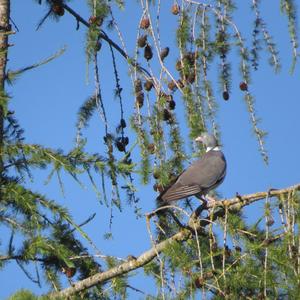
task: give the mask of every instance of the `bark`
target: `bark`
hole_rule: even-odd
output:
[[[212,221],[224,215],[225,209],[220,209],[215,212],[213,211],[207,218],[199,220],[198,216],[204,207],[200,206],[191,216],[188,223],[189,227],[184,228],[174,235],[166,240],[159,243],[139,256],[135,259],[131,259],[123,263],[104,272],[96,274],[83,280],[76,282],[72,286],[61,291],[50,294],[50,299],[55,299],[56,297],[60,297],[64,299],[76,293],[92,287],[98,284],[103,283],[111,279],[130,272],[144,266],[151,261],[171,243],[175,241],[184,241],[194,237],[193,232],[197,230],[198,234],[206,235],[204,228]],[[238,195],[234,198],[221,200],[215,203],[206,205],[206,208],[220,207],[223,208],[227,207],[229,211],[239,211],[244,207],[256,201],[270,197],[284,195],[292,191],[296,191],[300,190],[300,184],[298,184],[287,188],[276,190],[270,190],[266,192],[259,192],[242,196]],[[148,218],[154,214],[152,213],[147,216]]]
[[[10,0],[0,0],[0,97],[4,96],[5,81],[6,73],[7,58],[8,40],[8,33],[11,29],[9,24],[10,8]],[[3,176],[4,167],[3,156],[3,150],[4,140],[3,142],[4,134],[4,113],[5,113],[3,105],[0,105],[0,183]]]

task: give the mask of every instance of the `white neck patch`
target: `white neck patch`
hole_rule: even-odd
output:
[[[210,151],[211,150],[215,151],[219,151],[222,149],[218,146],[214,147],[207,147],[206,152]]]

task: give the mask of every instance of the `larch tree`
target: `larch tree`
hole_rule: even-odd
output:
[[[245,105],[263,163],[268,163],[268,154],[265,148],[265,132],[261,129],[251,86],[251,75],[260,65],[260,56],[269,55],[269,63],[276,73],[280,70],[280,58],[271,33],[272,27],[263,19],[260,0],[247,1],[254,22],[248,26],[249,40],[244,37],[235,19],[241,4],[230,0],[195,1],[189,0],[143,0],[139,1],[111,0],[86,0],[91,15],[86,16],[72,8],[72,0],[36,0],[34,4],[46,8],[46,14],[41,16],[37,29],[42,30],[51,21],[57,21],[69,14],[74,22],[74,30],[86,31],[85,50],[88,76],[94,85],[93,91],[78,109],[76,141],[69,152],[26,142],[23,130],[16,113],[10,109],[10,96],[7,92],[7,86],[23,73],[49,62],[62,54],[63,50],[43,61],[15,71],[9,70],[10,39],[18,33],[16,25],[10,16],[10,0],[0,0],[0,183],[0,223],[11,233],[8,241],[1,238],[0,267],[4,273],[8,263],[15,262],[28,277],[39,285],[47,283],[51,291],[42,295],[42,299],[127,299],[130,291],[142,293],[141,288],[130,286],[129,276],[143,276],[152,278],[158,288],[147,294],[140,294],[141,299],[250,299],[297,299],[300,292],[299,185],[223,199],[215,193],[211,195],[219,201],[198,205],[189,199],[142,215],[140,198],[144,185],[149,185],[153,176],[155,180],[154,190],[160,192],[183,170],[189,160],[202,154],[204,150],[192,141],[203,132],[210,131],[221,141],[222,125],[218,123],[218,101],[231,101],[232,71],[239,69],[241,79],[239,87],[244,96]],[[80,224],[68,213],[68,209],[42,192],[32,191],[27,182],[35,180],[35,169],[51,169],[49,180],[56,174],[62,187],[65,174],[71,175],[75,184],[80,183],[80,176],[86,174],[99,199],[98,203],[110,214],[110,226],[113,222],[113,212],[129,205],[137,216],[146,220],[151,246],[148,250],[120,260],[112,255],[97,255],[95,243],[84,230],[84,225],[93,221],[93,216]],[[298,58],[297,13],[294,0],[280,0],[280,9],[287,20],[292,60],[291,73],[295,68]],[[85,129],[95,113],[102,118],[100,132],[104,147],[101,153],[91,154],[86,149]],[[265,202],[252,224],[245,221],[244,208],[257,202]],[[122,24],[121,14],[124,9],[135,10],[139,18],[138,24]],[[109,76],[98,66],[105,48],[110,54],[111,71]],[[10,299],[35,299],[39,298],[26,289],[17,292]],[[114,82],[115,88],[110,98],[103,94],[102,88],[108,81]],[[134,45],[128,45],[126,30],[135,31],[136,37]],[[169,46],[163,43],[163,27],[169,27]],[[121,78],[119,68],[127,66],[129,80]],[[164,221],[159,220],[159,211],[168,210]],[[217,73],[219,78],[217,85],[211,79],[212,73]],[[173,17],[171,24],[164,22],[166,13]],[[33,275],[25,268],[30,264],[36,267]],[[132,99],[124,99],[124,93],[129,93]],[[140,269],[145,272],[135,275],[134,271]],[[113,235],[112,231],[107,234],[107,240]],[[157,196],[153,191],[153,203]]]

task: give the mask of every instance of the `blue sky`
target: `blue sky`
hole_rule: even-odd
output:
[[[233,72],[232,93],[229,101],[225,103],[220,92],[215,94],[219,107],[217,118],[222,132],[222,141],[228,164],[227,178],[218,190],[224,197],[233,197],[237,191],[242,194],[289,186],[299,182],[300,145],[299,140],[299,108],[300,104],[299,81],[299,64],[293,75],[289,74],[292,52],[288,35],[285,17],[279,13],[279,4],[275,9],[273,4],[264,4],[266,9],[263,15],[278,46],[282,63],[282,71],[276,75],[266,62],[267,57],[262,55],[258,71],[252,73],[252,82],[250,89],[255,96],[258,115],[262,118],[261,127],[269,133],[265,143],[270,159],[269,167],[265,166],[259,154],[256,140],[252,133],[249,118],[243,98],[243,93],[239,89],[240,78],[236,50],[231,54]],[[8,89],[12,97],[11,106],[25,131],[26,141],[68,151],[73,146],[76,133],[75,125],[78,108],[93,91],[93,74],[87,79],[87,71],[84,45],[86,29],[82,26],[76,31],[76,22],[67,14],[58,22],[47,21],[38,32],[34,29],[46,11],[44,7],[28,1],[12,1],[11,14],[20,31],[9,40],[15,45],[9,49],[9,69],[14,70],[31,64],[41,60],[66,46],[67,50],[65,54],[47,65],[26,73]],[[65,197],[61,193],[57,180],[53,179],[48,185],[44,185],[48,172],[36,171],[35,181],[29,185],[68,207],[78,224],[96,211],[97,216],[94,221],[84,228],[89,234],[103,253],[125,258],[129,254],[138,255],[151,246],[144,218],[136,219],[133,209],[125,206],[122,213],[114,211],[113,231],[114,239],[106,242],[102,236],[108,230],[109,210],[100,205],[90,185],[86,184],[87,188],[81,188],[70,177],[65,176]],[[19,288],[28,288],[40,294],[48,288],[40,289],[29,281],[15,264],[11,262],[0,272],[0,280],[5,288],[0,288],[0,298],[4,299]],[[100,73],[104,98],[108,105],[108,114],[114,126],[117,122],[116,111],[117,105],[112,93],[114,87],[111,79],[113,73],[107,45],[103,44],[103,50],[100,56]],[[133,50],[136,32],[141,11],[132,9],[128,4],[124,12],[117,14],[130,54]],[[103,125],[100,119],[96,115],[85,133],[88,138],[88,148],[92,152],[103,153],[104,149],[101,136]],[[168,62],[175,62],[174,48],[175,38],[175,30],[167,26],[174,23],[174,17],[167,10],[161,19],[163,25],[161,30],[162,44],[173,45]],[[121,84],[125,87],[123,95],[127,116],[133,106],[133,97],[125,61],[116,54],[120,69]],[[139,186],[140,206],[143,212],[151,211],[155,205],[155,194],[151,183],[147,186]],[[245,35],[250,37],[249,28],[254,20],[247,7],[242,7],[237,16],[236,21]],[[69,4],[87,20],[89,15],[86,5],[81,2],[75,1]],[[135,286],[151,293],[151,284],[144,284],[140,277],[130,282]],[[247,210],[246,217],[250,220],[255,217],[257,207]],[[180,120],[184,121],[184,116],[177,112]],[[211,80],[217,84],[217,76]],[[7,236],[5,229],[1,227],[1,231]],[[180,95],[176,93],[176,97],[180,102]]]

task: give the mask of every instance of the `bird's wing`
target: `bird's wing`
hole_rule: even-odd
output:
[[[175,183],[165,190],[159,197],[165,202],[173,201],[188,197],[197,194],[202,193],[206,193],[218,185],[222,182],[225,176],[226,172],[226,162],[222,152],[218,151],[209,151],[204,155],[202,159],[195,162],[178,177]]]
[[[189,186],[187,185],[183,185],[175,184],[167,189],[160,197],[164,202],[175,201],[184,198],[200,193],[201,191],[200,187],[197,185],[193,185]]]
[[[202,159],[194,162],[182,175],[178,180],[182,185],[195,185],[195,184],[200,186],[202,190],[211,189],[217,184],[225,177],[226,173],[226,161],[224,156],[221,151],[209,151],[204,155]]]

